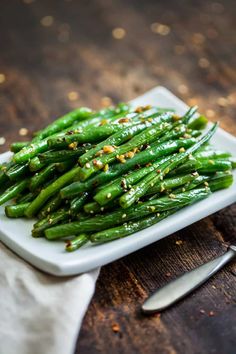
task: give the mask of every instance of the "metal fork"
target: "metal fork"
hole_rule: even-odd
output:
[[[184,297],[205,282],[226,264],[232,260],[236,255],[236,245],[230,245],[226,253],[182,275],[176,279],[172,281],[158,290],[146,300],[142,306],[143,313],[152,313],[161,311],[178,301]]]

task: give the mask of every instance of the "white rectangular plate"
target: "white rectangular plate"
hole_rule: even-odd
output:
[[[64,249],[63,242],[50,242],[43,239],[35,239],[31,237],[31,231],[33,222],[25,219],[9,219],[4,216],[4,208],[0,206],[0,240],[20,256],[38,268],[46,272],[59,276],[63,276],[76,274],[88,271],[96,267],[104,265],[120,258],[177,231],[231,204],[236,201],[236,174],[234,171],[234,184],[228,189],[216,192],[207,199],[199,202],[182,210],[153,226],[122,239],[108,243],[99,245],[93,245],[89,244],[77,251],[72,253],[67,253]],[[151,104],[163,107],[170,107],[175,108],[178,114],[183,114],[188,107],[184,103],[163,87],[158,87],[149,91],[131,102],[134,106]],[[217,148],[226,150],[235,155],[236,149],[236,138],[219,128],[211,141]],[[0,162],[6,161],[10,158],[10,153],[5,153],[0,156]]]

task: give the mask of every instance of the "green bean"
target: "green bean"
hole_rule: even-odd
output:
[[[84,205],[84,209],[85,213],[90,214],[98,214],[105,211],[111,210],[119,206],[118,200],[115,200],[108,203],[104,206],[102,206],[96,202],[91,202]]]
[[[178,154],[174,157],[172,162],[166,162],[161,166],[157,172],[152,172],[135,185],[134,185],[132,189],[124,194],[120,198],[120,204],[122,208],[126,208],[130,206],[147,192],[148,189],[153,186],[159,181],[163,179],[165,175],[176,168],[181,164],[183,164],[189,157],[193,153],[201,146],[209,140],[215,132],[217,128],[218,124],[216,122],[211,129],[197,142],[192,146],[185,151]]]
[[[83,182],[75,182],[60,191],[63,198],[70,198],[84,191],[89,191],[95,187],[110,181],[118,176],[123,174],[131,170],[137,166],[146,164],[156,160],[161,157],[166,156],[172,153],[178,151],[182,147],[187,148],[195,143],[196,139],[183,139],[172,141],[165,142],[161,144],[157,144],[153,145],[149,148],[136,154],[133,158],[128,160],[123,164],[118,163],[110,167],[108,171],[104,172],[101,172],[88,180]]]
[[[43,162],[39,160],[38,156],[33,157],[30,161],[29,159],[29,168],[31,172],[36,172],[40,170],[45,167],[45,166],[47,163],[45,161]]]
[[[86,192],[85,192],[80,195],[72,200],[71,203],[70,207],[72,215],[73,214],[75,214],[82,210],[84,205],[88,199],[89,198],[89,194]]]
[[[168,157],[160,159],[160,160],[154,163],[150,166],[139,169],[136,171],[130,173],[126,176],[123,176],[113,182],[114,183],[110,185],[106,187],[105,187],[97,193],[95,194],[94,199],[97,202],[102,206],[106,205],[108,203],[128,190],[132,188],[132,185],[136,183],[149,173],[152,172],[165,162],[168,161],[174,157],[175,156],[168,156]]]
[[[56,168],[59,173],[61,173],[65,172],[70,169],[76,165],[76,161],[74,159],[70,159],[59,163],[56,163]]]
[[[22,181],[18,182],[11,186],[7,189],[6,188],[5,192],[0,195],[0,205],[1,205],[15,197],[25,190],[28,186],[29,182],[29,178],[27,178]]]
[[[76,250],[80,248],[89,241],[88,235],[86,234],[80,234],[74,238],[70,240],[67,240],[66,243],[65,250],[69,252],[75,251]]]
[[[219,150],[204,150],[199,152],[197,151],[194,155],[194,157],[197,159],[207,158],[210,159],[226,159],[231,157],[231,154],[228,152],[223,151]]]
[[[38,196],[34,199],[27,209],[25,213],[28,218],[33,216],[39,211],[49,198],[59,192],[61,188],[70,183],[73,179],[75,175],[79,173],[80,167],[76,167],[61,176],[52,183],[47,187],[40,192]]]
[[[52,214],[51,214],[44,219],[40,220],[36,223],[35,222],[34,227],[32,231],[32,236],[35,237],[40,237],[44,236],[44,232],[46,229],[56,225],[62,222],[69,220],[69,218],[70,216],[68,211],[64,208],[63,208],[59,210]]]
[[[189,161],[188,161],[181,166],[177,168],[173,172],[173,174],[179,174],[193,171],[197,171],[203,174],[207,173],[211,173],[219,171],[223,171],[230,170],[232,166],[230,161],[217,159],[206,159],[202,158],[196,159],[194,158],[190,158]]]
[[[5,207],[5,213],[7,217],[12,218],[18,218],[26,216],[24,214],[24,213],[26,209],[29,205],[29,201],[28,203],[25,203],[13,205],[9,205]]]
[[[41,140],[64,129],[69,127],[76,121],[85,120],[90,118],[93,114],[93,113],[90,109],[85,107],[81,107],[81,108],[76,109],[55,120],[49,125],[45,128],[37,133],[35,139],[32,140],[36,141]]]
[[[6,174],[11,181],[16,181],[23,178],[24,177],[29,173],[29,170],[28,163],[22,165],[18,164],[15,164],[6,171]]]
[[[126,127],[121,130],[120,129],[112,135],[105,140],[98,144],[93,148],[80,157],[79,161],[82,166],[87,162],[91,160],[95,157],[98,152],[102,150],[104,146],[118,146],[130,139],[134,136],[155,123],[161,123],[162,119],[163,119],[163,115],[158,112],[154,112],[148,113],[150,111],[144,113],[141,117],[142,123],[137,124],[136,120],[133,124],[129,125],[131,126]],[[169,119],[164,114],[164,118],[168,121]],[[151,121],[146,120],[146,118],[152,118]]]
[[[51,213],[56,211],[60,208],[63,203],[63,201],[60,195],[60,193],[56,193],[58,194],[52,196],[48,201],[41,209],[38,215],[38,217],[40,220],[44,218]]]
[[[47,143],[49,138],[47,137],[42,140],[37,139],[29,145],[25,147],[20,151],[14,155],[14,161],[18,163],[22,163],[26,162],[30,159],[34,158],[38,154],[44,152],[48,150],[48,145]],[[92,129],[94,124],[101,122],[102,118],[99,116],[94,116],[96,117],[89,119],[91,120],[86,120],[73,125],[71,129],[67,128],[61,131],[50,136],[50,138],[56,136],[62,136],[69,132],[72,132],[79,129],[83,129],[86,126],[90,125]]]
[[[102,243],[111,241],[122,238],[149,227],[161,221],[172,214],[176,212],[182,208],[175,208],[177,209],[173,209],[157,214],[159,215],[152,215],[142,219],[129,222],[117,227],[115,227],[95,233],[91,235],[89,239],[93,243]]]
[[[202,130],[206,128],[208,121],[206,117],[204,116],[200,116],[196,118],[188,124],[188,126],[190,129],[197,130]]]
[[[19,195],[16,199],[16,203],[19,204],[24,204],[30,202],[37,196],[37,192],[29,192],[25,194],[25,191],[23,195]]]
[[[194,182],[195,180],[198,176],[198,174],[187,174],[185,175],[179,175],[175,177],[167,178],[166,178],[161,182],[158,183],[154,186],[148,189],[146,195],[151,195],[155,193],[158,193],[174,189],[180,186],[186,185],[187,183]]]
[[[92,218],[91,218],[77,222],[73,222],[57,226],[49,229],[45,231],[46,238],[51,239],[57,239],[66,236],[78,234],[80,232],[94,232],[94,231],[106,229],[113,226],[118,225],[131,220],[143,217],[150,214],[159,212],[190,204],[205,198],[211,194],[210,189],[202,188],[175,195],[175,198],[168,197],[164,197],[149,201],[128,209],[124,211],[125,210],[117,210],[105,215],[98,215]]]
[[[96,143],[100,141],[105,139],[117,131],[119,131],[124,127],[113,124],[107,124],[99,126],[95,129],[91,129],[91,127],[89,126],[83,130],[79,131],[80,132],[74,131],[74,133],[69,135],[65,135],[61,137],[57,137],[51,138],[48,140],[48,144],[49,148],[57,149],[61,149],[66,148],[72,144],[80,144],[89,142],[90,143]],[[137,124],[135,121],[134,125]]]
[[[79,147],[74,150],[69,150],[49,151],[38,155],[40,162],[45,163],[52,163],[63,162],[69,159],[72,159],[77,158],[83,154],[83,153],[86,149],[86,147]]]
[[[115,160],[117,156],[122,155],[144,144],[147,144],[152,142],[164,133],[166,128],[166,130],[170,129],[171,125],[167,123],[161,123],[146,129],[137,135],[133,137],[130,141],[118,147],[112,152],[102,156],[95,161],[87,162],[80,172],[80,177],[82,181],[86,180],[89,177],[107,164]],[[169,115],[166,113],[167,117]]]
[[[199,106],[193,106],[189,108],[189,109],[181,119],[183,123],[187,124],[191,118],[192,118],[197,111],[198,107]]]
[[[30,144],[30,141],[24,141],[22,142],[13,142],[10,147],[10,150],[15,153],[19,152],[20,150]]]
[[[208,182],[210,190],[213,192],[217,191],[218,190],[228,188],[232,185],[233,181],[233,175],[231,174],[224,174],[226,175],[221,175],[215,176],[212,178],[211,178],[209,182]]]
[[[39,172],[34,175],[31,179],[30,184],[30,190],[34,191],[38,189],[39,187],[43,186],[44,183],[53,176],[55,175],[56,167],[56,163],[55,165],[54,163],[49,165]]]

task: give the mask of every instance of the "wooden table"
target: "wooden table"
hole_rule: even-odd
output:
[[[20,128],[27,127],[31,132],[43,126],[53,118],[79,105],[88,105],[96,108],[109,103],[132,98],[159,84],[167,87],[190,104],[198,104],[201,110],[212,120],[220,119],[222,128],[235,134],[236,72],[232,62],[236,55],[235,0],[217,2],[209,1],[153,1],[98,0],[94,1],[2,0],[0,14],[0,40],[1,46],[0,69],[0,136],[6,137],[7,143],[0,148],[4,152],[12,141],[26,138],[18,133]],[[85,354],[109,353],[190,354],[234,354],[236,343],[236,267],[232,264],[228,266],[194,294],[161,315],[145,317],[140,313],[140,305],[151,292],[179,274],[225,252],[225,244],[236,232],[236,206],[231,206],[163,240],[102,268],[93,300],[86,315],[78,341],[76,353]],[[113,31],[117,27],[122,29]]]

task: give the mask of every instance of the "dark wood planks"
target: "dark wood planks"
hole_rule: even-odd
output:
[[[220,119],[223,128],[236,134],[235,115],[236,95],[235,91],[236,75],[234,61],[236,44],[235,27],[236,8],[233,0],[217,2],[200,0],[196,2],[184,0],[176,1],[134,0],[62,1],[35,0],[31,4],[18,0],[2,0],[0,15],[0,41],[1,45],[0,70],[7,78],[0,86],[0,136],[7,137],[7,144],[0,146],[0,152],[6,151],[11,141],[26,138],[18,136],[20,127],[26,127],[33,131],[78,104],[99,107],[104,96],[110,97],[113,101],[128,100],[158,84],[166,86],[190,104],[198,104],[211,120]],[[140,305],[151,292],[179,274],[225,251],[225,243],[231,240],[236,230],[234,205],[163,240],[103,268],[97,286],[95,295],[84,321],[77,345],[77,353],[127,353],[195,354],[210,353],[233,354],[235,350],[236,285],[235,281],[236,269],[234,263],[228,266],[194,294],[159,316],[144,317],[140,312]],[[154,21],[170,26],[170,34],[163,36],[152,32],[149,27]],[[111,34],[113,27],[124,27],[127,35],[121,40],[115,40]],[[40,22],[43,17],[51,15],[54,19],[53,25],[44,28]],[[71,102],[66,94],[71,91],[79,92],[79,99]]]

